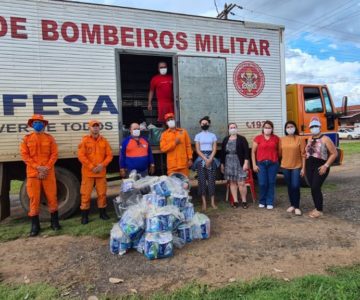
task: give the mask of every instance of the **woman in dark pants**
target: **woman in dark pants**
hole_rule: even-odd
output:
[[[216,152],[216,143],[217,139],[215,134],[209,131],[211,121],[207,115],[199,121],[202,131],[196,135],[194,140],[195,142],[196,151],[198,155],[198,159],[195,161],[194,166],[196,167],[198,174],[198,193],[202,198],[202,210],[205,211],[207,207],[206,198],[206,194],[207,190],[211,200],[211,204],[212,208],[217,209],[215,202],[215,184],[217,164],[215,156]]]
[[[321,124],[318,118],[313,117],[309,125],[312,136],[308,141],[306,147],[306,158],[305,169],[306,177],[311,188],[311,192],[315,207],[315,209],[310,212],[309,216],[313,218],[317,218],[323,215],[323,195],[321,189],[321,187],[329,173],[331,164],[334,162],[337,156],[337,151],[335,146],[329,137],[326,136],[321,133]]]
[[[238,134],[237,124],[233,123],[228,124],[229,136],[225,137],[222,143],[221,166],[221,172],[224,173],[224,178],[229,181],[230,185],[230,189],[234,202],[233,207],[237,208],[239,204],[238,201],[237,189],[239,189],[242,200],[242,207],[246,209],[248,207],[246,201],[247,189],[245,183],[247,176],[247,171],[249,167],[249,163],[250,155],[249,147],[246,138]]]

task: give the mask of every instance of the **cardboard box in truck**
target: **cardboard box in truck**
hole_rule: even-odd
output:
[[[119,172],[118,162],[119,146],[131,122],[137,121],[156,124],[157,111],[147,111],[147,98],[150,80],[157,72],[157,62],[166,61],[173,78],[174,98],[177,123],[188,130],[192,138],[199,130],[198,120],[207,114],[212,119],[212,129],[220,141],[227,133],[227,122],[236,122],[241,133],[251,141],[252,137],[259,133],[263,122],[268,119],[274,121],[276,134],[281,134],[286,117],[283,26],[217,19],[195,16],[111,6],[51,0],[5,0],[1,2],[0,21],[0,146],[1,219],[9,215],[9,189],[10,179],[25,180],[25,166],[20,157],[19,146],[24,136],[32,130],[25,123],[34,114],[41,114],[50,121],[46,130],[56,138],[59,150],[59,158],[56,164],[59,204],[59,214],[63,217],[70,216],[79,206],[80,163],[77,158],[77,148],[82,136],[88,132],[87,122],[91,119],[98,119],[103,123],[102,134],[109,140],[115,156],[107,172]],[[27,209],[28,202],[24,183],[20,193],[21,204]],[[46,214],[46,206],[42,205],[41,215]]]

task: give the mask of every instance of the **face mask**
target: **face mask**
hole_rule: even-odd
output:
[[[141,136],[140,135],[140,130],[138,129],[134,129],[132,132],[132,136],[137,137]]]
[[[170,128],[174,128],[175,126],[175,120],[169,120],[167,123],[168,127]]]
[[[167,73],[167,68],[160,68],[159,71],[161,75],[166,75]]]
[[[206,130],[205,131],[209,129],[209,125],[205,124],[207,125],[201,125],[202,130]]]
[[[291,127],[289,128],[287,128],[286,131],[289,135],[293,135],[295,132],[295,128]]]
[[[311,133],[314,135],[316,135],[320,133],[320,127],[312,127],[314,128],[310,128]]]
[[[232,135],[236,135],[237,133],[237,128],[232,128],[230,129],[229,130],[229,134]]]
[[[42,131],[44,127],[44,124],[41,122],[33,122],[33,125],[32,126],[35,131],[38,132]]]
[[[266,135],[270,135],[272,133],[272,129],[268,128],[264,128],[264,134]]]

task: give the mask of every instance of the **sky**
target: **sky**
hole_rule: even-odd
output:
[[[212,17],[216,17],[219,12],[223,10],[225,4],[233,3],[238,5],[229,16],[230,19],[268,23],[285,26],[285,33],[286,49],[285,53],[286,83],[311,83],[328,84],[336,106],[341,106],[342,96],[348,96],[348,105],[360,105],[360,0],[255,0],[249,1],[239,0],[231,2],[220,0],[77,0],[83,2],[96,3],[165,11]]]

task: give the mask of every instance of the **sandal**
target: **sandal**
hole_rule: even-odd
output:
[[[291,213],[293,213],[295,209],[293,206],[290,206],[286,211],[286,212]]]
[[[296,216],[301,216],[302,215],[302,211],[298,208],[296,208],[295,211],[294,210]]]
[[[243,209],[247,209],[248,207],[248,206],[247,202],[242,202],[242,207]]]
[[[309,217],[314,218],[318,218],[324,215],[323,214],[323,213],[315,209],[309,213]]]
[[[235,202],[230,206],[235,209],[238,208],[239,204],[238,202]]]

